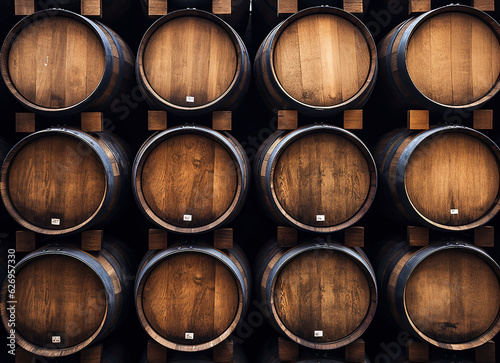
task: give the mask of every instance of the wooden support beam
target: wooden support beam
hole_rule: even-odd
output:
[[[297,230],[291,227],[278,226],[277,229],[277,243],[279,247],[284,248],[288,248],[295,247],[298,243],[298,239]]]
[[[161,345],[155,341],[153,340],[149,340],[147,346],[147,359],[148,363],[166,363],[167,361],[167,348]]]
[[[102,0],[81,0],[81,15],[89,17],[97,17],[102,18],[103,14],[102,9]]]
[[[280,130],[292,130],[297,129],[298,125],[298,112],[295,110],[279,110],[278,113],[278,123],[277,128]]]
[[[493,110],[491,109],[484,109],[482,110],[474,110],[473,113],[473,128],[477,130],[489,130],[493,129]]]
[[[36,132],[36,115],[33,113],[16,113],[15,116],[15,129],[16,133],[31,133]]]
[[[484,248],[489,248],[494,247],[494,227],[492,226],[483,226],[476,228],[474,231],[474,242],[476,246]]]
[[[36,249],[36,235],[34,232],[25,230],[19,230],[21,231],[16,231],[16,252],[30,252]]]
[[[85,132],[102,132],[104,128],[103,123],[103,112],[81,112],[81,130]]]
[[[151,250],[160,249],[164,249],[168,248],[168,246],[167,239],[168,235],[167,231],[158,229],[149,229],[149,239],[148,237],[149,243],[149,249]]]
[[[408,110],[407,115],[407,128],[413,130],[425,130],[429,129],[429,111],[427,110]]]
[[[229,339],[222,342],[217,345],[213,348],[213,362],[216,363],[232,363],[233,361],[233,341]]]
[[[148,0],[148,16],[151,17],[158,17],[166,15],[168,11],[168,4],[167,0]]]
[[[428,246],[429,244],[429,229],[425,227],[408,226],[407,229],[407,241],[411,246],[420,247]]]
[[[350,227],[345,230],[344,235],[344,243],[346,246],[353,247],[364,247],[364,227],[358,226],[353,226],[355,227]]]
[[[90,230],[82,232],[81,237],[81,248],[83,251],[96,252],[102,250],[103,236],[103,230]]]
[[[343,114],[343,128],[347,130],[351,129],[352,130],[359,130],[363,129],[363,110],[361,109],[355,109],[353,110],[345,110]]]
[[[162,131],[167,129],[167,112],[165,111],[148,111],[148,130],[151,131]]]
[[[292,341],[285,338],[279,337],[278,342],[279,360],[283,362],[297,362],[299,355],[299,348],[298,344]]]
[[[14,0],[15,11],[15,15],[18,16],[27,16],[33,14],[35,11],[35,0]]]
[[[214,111],[212,115],[212,130],[227,131],[231,131],[232,129],[232,112],[230,111]]]
[[[233,247],[233,229],[231,228],[219,228],[221,229],[216,229],[214,232],[214,248],[219,249],[232,249]]]

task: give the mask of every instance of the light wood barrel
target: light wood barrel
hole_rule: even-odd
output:
[[[248,191],[250,179],[250,168],[248,159],[241,145],[228,133],[221,133],[202,126],[186,125],[173,128],[154,134],[141,147],[134,162],[132,174],[133,192],[139,208],[149,220],[161,227],[179,233],[191,234],[207,232],[230,222],[239,212],[243,205]]]
[[[285,224],[307,231],[328,233],[340,230],[357,222],[367,212],[373,201],[377,186],[377,173],[375,163],[369,151],[362,141],[353,134],[343,129],[325,124],[318,124],[299,128],[291,132],[277,131],[264,142],[258,152],[255,160],[254,173],[262,203],[266,210],[278,223]]]
[[[148,334],[159,343],[168,348],[181,351],[198,351],[210,348],[226,339],[235,328],[247,309],[249,300],[250,272],[248,263],[242,251],[235,245],[233,249],[222,251],[201,243],[175,245],[164,250],[152,250],[147,253],[138,272],[135,285],[135,301],[140,323]]]
[[[69,355],[79,351],[109,334],[121,321],[125,314],[131,298],[130,267],[130,252],[120,243],[113,241],[103,242],[103,248],[100,252],[88,253],[80,250],[77,245],[63,242],[50,244],[29,254],[18,262],[16,269],[16,341],[19,346],[37,355],[52,357]],[[1,292],[1,313],[3,325],[7,328],[9,313],[6,309],[12,299],[8,295],[7,286],[5,282]]]
[[[109,108],[114,100],[119,98],[129,89],[133,76],[134,58],[129,48],[117,34],[102,24],[88,19],[75,13],[60,9],[52,9],[38,12],[21,20],[9,33],[3,45],[0,58],[3,78],[9,90],[28,110],[50,117],[62,117],[88,110],[97,111]]]
[[[377,71],[377,54],[374,41],[369,31],[363,23],[353,15],[337,8],[327,7],[313,7],[294,14],[271,31],[258,50],[254,64],[256,83],[263,98],[270,108],[297,110],[305,115],[329,117],[350,108],[361,108],[373,90]]]
[[[89,134],[75,129],[55,127],[34,133],[26,137],[14,146],[7,156],[1,170],[0,191],[2,199],[9,214],[23,227],[41,234],[55,235],[79,232],[110,220],[121,210],[129,192],[130,165],[125,144],[114,135],[103,132]]]
[[[486,223],[494,217],[500,209],[499,195],[500,191],[500,150],[496,144],[485,135],[475,130],[463,126],[441,125],[425,131],[407,130],[397,130],[384,136],[377,145],[374,154],[381,177],[381,182],[398,213],[409,221],[417,222],[427,227],[441,230],[454,231],[475,228]]]
[[[494,96],[500,88],[500,25],[487,14],[468,6],[452,4],[431,11],[405,21],[389,33],[379,45],[380,77],[395,99],[406,108],[428,109],[439,112],[462,109],[472,110],[480,107]]]
[[[402,329],[411,333],[416,337],[440,348],[458,350],[469,349],[484,344],[495,336],[500,329],[500,266],[480,248],[460,240],[453,241],[437,241],[426,247],[411,247],[405,242],[390,242],[385,253],[379,255],[380,262],[376,272],[386,311]]]
[[[250,59],[244,43],[237,33],[226,23],[218,17],[208,12],[192,9],[185,9],[172,12],[156,21],[146,32],[140,44],[137,57],[136,74],[139,86],[146,100],[151,107],[186,116],[192,116],[209,113],[215,110],[233,110],[241,102],[247,91],[250,79]]]
[[[377,289],[374,272],[365,254],[358,248],[350,248],[334,242],[320,242],[308,241],[290,249],[280,248],[276,242],[268,243],[258,254],[256,272],[256,284],[258,297],[263,304],[272,325],[292,340],[304,346],[315,349],[328,350],[345,346],[360,337],[373,319],[377,303]]]

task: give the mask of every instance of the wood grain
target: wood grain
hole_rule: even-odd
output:
[[[460,343],[472,340],[482,335],[496,322],[500,306],[500,285],[497,277],[491,268],[481,259],[470,253],[454,250],[448,250],[435,253],[419,263],[412,273],[407,283],[405,296],[408,315],[417,328],[431,338],[448,343]]]
[[[49,17],[23,28],[22,36],[17,37],[13,43],[9,53],[8,70],[13,83],[22,96],[34,104],[49,108],[60,108],[72,106],[87,98],[95,90],[103,75],[106,64],[102,42],[86,24],[67,17]],[[72,87],[61,87],[64,83]]]
[[[17,314],[16,328],[23,337],[35,345],[41,346],[52,345],[52,335],[59,335],[63,338],[60,347],[69,347],[79,344],[94,334],[99,327],[104,317],[106,310],[106,301],[101,293],[104,288],[97,275],[89,267],[75,259],[62,256],[53,255],[40,257],[24,267],[17,273],[16,284]]]
[[[180,344],[196,345],[215,339],[227,329],[233,321],[238,309],[238,288],[235,280],[230,271],[219,261],[212,257],[203,254],[187,252],[170,256],[155,267],[144,284],[143,303],[144,314],[154,330],[167,339]],[[194,339],[186,340],[184,335],[189,332],[194,334]]]

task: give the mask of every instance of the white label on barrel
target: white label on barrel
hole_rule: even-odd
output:
[[[185,339],[188,340],[193,340],[194,338],[194,333],[188,332],[186,332],[185,335]]]
[[[321,330],[315,330],[314,333],[314,337],[323,337],[323,331]]]
[[[52,343],[61,343],[61,336],[52,336]]]
[[[186,102],[192,102],[190,103],[194,102],[194,97],[192,96],[186,96]]]
[[[51,219],[51,224],[54,225],[60,225],[60,219],[54,218]]]
[[[458,215],[458,209],[451,209],[451,214],[454,215]]]
[[[325,221],[325,215],[316,215],[316,221],[320,222]]]
[[[183,216],[183,221],[192,221],[192,215],[186,214],[184,215]]]

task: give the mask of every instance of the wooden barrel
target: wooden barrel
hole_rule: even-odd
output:
[[[395,98],[405,108],[427,109],[439,112],[461,109],[472,110],[480,107],[497,93],[500,87],[500,25],[491,17],[485,13],[468,6],[452,4],[431,11],[405,21],[388,34],[379,45],[380,68],[381,78]]]
[[[441,125],[425,131],[407,130],[397,130],[386,135],[379,141],[374,152],[382,182],[398,213],[409,221],[413,221],[434,229],[453,231],[475,228],[491,220],[500,210],[499,194],[500,190],[500,150],[496,144],[485,135],[475,130],[463,126]]]
[[[258,297],[263,304],[272,325],[292,340],[304,346],[315,349],[328,350],[345,346],[360,337],[373,319],[377,303],[377,289],[374,272],[365,254],[358,248],[350,248],[335,242],[320,242],[316,240],[308,241],[290,249],[278,247],[276,242],[268,243],[258,254],[256,272],[256,289]]]
[[[181,351],[198,351],[210,348],[226,339],[236,327],[248,307],[251,274],[248,263],[242,251],[234,244],[234,248],[222,251],[201,243],[175,245],[164,250],[151,250],[145,256],[138,272],[135,284],[135,301],[140,323],[148,334],[159,343],[168,348]]]
[[[290,132],[280,130],[271,135],[262,145],[255,158],[254,174],[263,206],[278,223],[285,224],[307,231],[328,233],[340,230],[354,224],[366,213],[373,201],[377,186],[377,173],[375,163],[369,151],[362,141],[349,131],[326,124],[317,124],[299,128]]]
[[[16,277],[15,289],[16,327],[16,342],[22,348],[37,355],[52,357],[69,355],[79,351],[109,334],[121,321],[127,309],[128,302],[131,298],[130,269],[130,254],[124,245],[114,241],[103,242],[103,250],[93,253],[88,253],[79,249],[78,244],[64,243],[54,243],[30,253],[18,262],[15,269]],[[7,309],[12,298],[8,297],[7,283],[1,289],[1,315],[3,324],[7,328],[10,313]]]
[[[363,23],[353,15],[337,8],[327,7],[313,7],[294,14],[271,31],[258,50],[254,64],[254,70],[257,85],[264,101],[273,109],[293,109],[307,115],[328,117],[350,108],[361,108],[373,90],[377,71],[377,53],[374,41],[369,31]]]
[[[129,191],[130,166],[125,144],[114,135],[103,132],[89,134],[78,130],[61,127],[54,127],[30,134],[14,146],[7,156],[1,170],[0,191],[2,199],[9,214],[23,227],[42,234],[55,235],[79,232],[110,220],[122,209]]]
[[[0,58],[3,78],[9,90],[28,110],[47,116],[66,116],[89,110],[97,111],[107,109],[115,99],[119,99],[128,89],[133,77],[134,60],[131,51],[119,36],[104,25],[69,11],[58,9],[51,9],[37,12],[25,18],[15,25],[8,35],[3,45]]]
[[[233,219],[242,208],[248,191],[250,179],[250,168],[248,159],[241,145],[228,133],[221,133],[202,126],[186,125],[159,132],[150,137],[141,147],[134,162],[132,174],[133,193],[140,209],[149,220],[161,227],[177,233],[193,234],[206,232],[220,227]]]
[[[146,100],[151,107],[186,116],[192,116],[209,113],[215,110],[233,110],[241,102],[247,91],[250,80],[250,59],[244,43],[237,33],[226,23],[218,17],[208,12],[192,9],[185,9],[172,12],[156,21],[146,32],[140,44],[137,57],[136,74],[139,86]]]
[[[454,241],[437,241],[426,247],[411,247],[405,242],[391,242],[385,253],[378,256],[380,260],[377,270],[378,281],[387,311],[400,328],[427,342],[440,348],[459,350],[474,348],[487,342],[500,330],[500,266],[480,248],[460,240]]]

